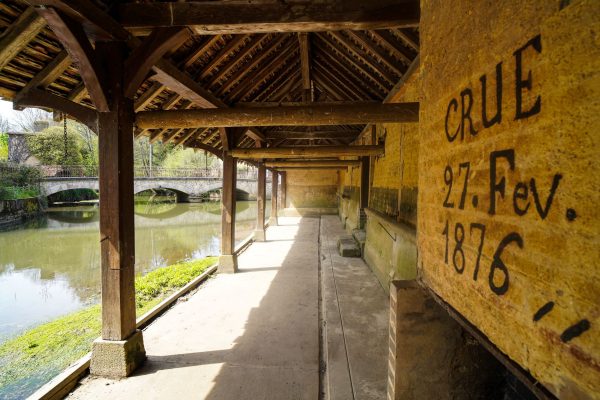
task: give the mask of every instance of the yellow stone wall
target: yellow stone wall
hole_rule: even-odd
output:
[[[600,2],[596,0],[553,1],[511,0],[491,2],[421,0],[421,63],[422,95],[420,123],[418,222],[419,272],[422,281],[477,327],[500,349],[560,399],[599,399],[600,395],[600,139]],[[501,88],[501,120],[494,120],[497,109],[497,88]],[[482,112],[485,97],[486,124]]]
[[[338,172],[334,170],[289,170],[287,173],[287,189],[286,200],[290,208],[333,208],[337,207],[337,191],[339,184],[339,179]]]

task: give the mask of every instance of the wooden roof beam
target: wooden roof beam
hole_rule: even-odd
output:
[[[336,139],[339,138],[353,138],[357,136],[361,131],[313,131],[307,132],[285,131],[271,131],[266,134],[267,139],[277,139],[281,138],[292,139],[309,139],[332,138]]]
[[[348,167],[355,166],[357,167],[361,165],[361,160],[299,160],[291,161],[287,160],[285,161],[273,161],[265,162],[265,166],[271,168],[296,167],[302,167],[306,166],[317,167]]]
[[[35,38],[42,30],[46,25],[46,21],[37,13],[33,7],[28,7],[19,17],[14,23],[10,25],[0,38],[0,70],[6,66],[12,59],[26,47],[29,42]]]
[[[255,149],[234,149],[229,152],[231,156],[242,159],[277,159],[282,158],[286,159],[295,158],[319,158],[369,156],[379,156],[384,154],[384,145],[370,146],[329,146],[289,147],[275,147]]]
[[[311,90],[311,71],[310,46],[309,33],[305,32],[299,32],[298,35],[300,51],[301,66],[302,88],[302,97],[303,101],[313,101]]]
[[[375,2],[365,2],[361,0],[328,0],[321,2],[276,2],[266,6],[244,2],[178,2],[126,3],[120,4],[117,9],[119,21],[127,28],[134,31],[145,31],[157,27],[180,26],[189,26],[199,34],[229,34],[271,32],[293,32],[326,31],[346,29],[360,30],[418,26],[420,13],[420,5],[418,0],[383,0]]]
[[[164,86],[159,82],[155,82],[134,102],[134,109],[136,112],[144,109],[148,105],[164,90]]]
[[[155,29],[142,43],[133,50],[125,62],[124,81],[125,85],[124,90],[125,97],[133,98],[137,92],[141,84],[145,81],[148,74],[156,62],[162,58],[167,52],[177,48],[183,44],[190,36],[190,31],[186,28],[173,27]]]
[[[66,49],[71,57],[79,65],[79,72],[84,82],[93,103],[97,110],[101,112],[105,112],[109,111],[108,98],[106,91],[106,74],[99,61],[97,55],[81,25],[76,21],[65,15],[53,8],[41,8],[37,10],[46,20],[51,29]]]
[[[162,111],[148,111],[136,113],[136,123],[138,127],[151,129],[165,127],[180,128],[211,127],[283,126],[294,126],[299,125],[308,126],[331,125],[351,125],[371,123],[418,122],[419,103],[411,103],[377,104],[370,103],[358,103],[349,105],[330,105],[326,106],[318,104],[306,106],[262,108],[232,108]]]

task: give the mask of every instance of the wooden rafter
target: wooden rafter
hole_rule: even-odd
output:
[[[184,43],[190,36],[190,31],[186,28],[173,27],[169,28],[160,28],[156,29],[138,46],[132,51],[125,63],[124,88],[124,92],[127,97],[132,98],[137,92],[139,87],[146,78],[147,74],[158,60],[160,60],[167,51],[171,51]]]
[[[303,91],[302,96],[303,101],[312,101],[311,90],[311,59],[310,55],[311,51],[310,46],[309,33],[305,32],[298,33],[300,52],[301,69],[302,87]]]
[[[45,20],[37,13],[33,7],[28,7],[19,17],[14,23],[10,25],[0,38],[0,70],[4,68],[36,35],[41,32],[46,25]]]
[[[383,52],[379,50],[376,43],[371,42],[370,38],[362,32],[356,31],[344,31],[348,36],[357,43],[361,45],[366,51],[371,53],[375,55],[380,62],[386,66],[386,68],[394,73],[398,76],[401,76],[403,72],[396,66],[396,62],[390,56]]]
[[[165,87],[159,82],[155,82],[134,102],[134,109],[136,112],[142,110],[156,98],[163,91]]]
[[[379,29],[397,27],[418,26],[420,6],[418,1],[399,1],[391,0],[365,3],[361,0],[328,0],[320,2],[270,3],[268,7],[244,2],[181,2],[129,3],[121,4],[118,8],[119,20],[124,26],[133,30],[143,31],[149,28],[172,26],[191,26],[198,34],[277,32],[317,31],[347,29]]]
[[[239,47],[248,39],[249,35],[242,35],[238,36],[234,36],[232,40],[225,45],[202,69],[202,71],[196,76],[196,80],[202,80],[213,73],[213,69],[218,66],[229,57],[231,57],[232,53]]]
[[[45,88],[62,74],[71,64],[71,59],[68,54],[67,51],[63,50],[47,65],[27,83],[19,93],[15,97],[15,102],[18,102],[19,97],[33,88]]]
[[[250,63],[236,71],[229,79],[217,92],[218,95],[227,94],[231,88],[237,84],[251,71],[258,67],[259,68],[262,62],[266,59],[276,50],[281,46],[282,47],[289,43],[289,35],[281,35],[280,37],[276,37],[265,47],[260,55],[256,57],[254,57]]]
[[[260,46],[268,35],[264,35],[260,34],[258,35],[254,35],[248,44],[243,47],[238,54],[234,57],[225,65],[218,70],[216,74],[215,73],[211,80],[214,84],[218,82],[233,69],[243,60]]]

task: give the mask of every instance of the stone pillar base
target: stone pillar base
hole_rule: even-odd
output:
[[[271,226],[278,226],[278,221],[277,217],[275,217],[271,216],[268,223],[270,227]]]
[[[261,242],[267,241],[266,240],[266,234],[264,229],[261,230],[259,229],[254,231],[253,236],[254,241]]]
[[[237,264],[237,255],[221,255],[219,258],[219,264],[218,268],[217,273],[236,273],[238,269]]]
[[[96,339],[93,343],[92,354],[90,366],[90,374],[110,378],[123,378],[128,376],[145,361],[146,357],[142,333],[139,329],[127,339],[120,341],[115,341],[100,339]]]

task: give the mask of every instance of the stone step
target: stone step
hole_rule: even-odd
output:
[[[362,255],[363,253],[364,255],[364,250],[366,239],[366,230],[356,229],[352,231],[352,235],[354,239],[358,244]]]
[[[361,250],[359,245],[353,237],[349,235],[344,235],[339,238],[338,243],[338,250],[339,254],[343,257],[361,257]]]

